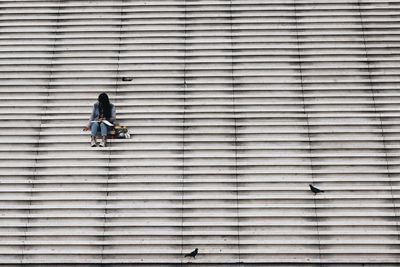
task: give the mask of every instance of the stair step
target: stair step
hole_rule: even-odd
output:
[[[382,266],[393,267],[399,265],[399,170],[400,96],[398,92],[400,63],[400,1],[289,0],[201,0],[96,1],[0,0],[0,24],[3,33],[0,37],[0,116],[3,121],[0,136],[0,265],[65,266],[73,264],[79,266],[171,266],[195,264],[202,267],[243,265],[250,266]],[[90,132],[82,132],[98,94],[105,91],[117,108],[117,122],[129,127],[131,139],[110,139],[107,148],[89,147]],[[182,256],[199,247],[199,254],[195,259]],[[309,183],[326,191],[318,194],[310,192]]]

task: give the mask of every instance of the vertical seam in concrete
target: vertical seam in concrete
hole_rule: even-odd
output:
[[[393,183],[390,171],[389,163],[388,158],[388,149],[386,145],[385,134],[382,120],[382,116],[381,112],[377,110],[376,103],[376,99],[374,85],[372,79],[370,60],[368,51],[367,42],[365,38],[365,28],[363,16],[361,6],[360,0],[358,0],[357,3],[362,32],[362,37],[365,54],[365,58],[367,65],[368,77],[368,81],[372,96],[374,112],[375,115],[378,115],[379,120],[379,124],[386,163],[386,168],[389,185],[395,220],[397,235],[397,239],[400,240],[400,229],[399,222],[400,214],[397,214],[397,209],[395,199],[393,192]]]
[[[52,47],[51,55],[49,72],[46,96],[44,103],[44,110],[41,114],[37,140],[36,147],[36,152],[34,160],[34,163],[31,182],[31,188],[28,207],[28,214],[25,226],[25,230],[23,244],[21,252],[21,256],[20,263],[24,265],[26,247],[27,235],[31,217],[31,212],[32,200],[34,192],[35,185],[35,181],[37,177],[37,168],[39,153],[40,144],[44,118],[47,114],[48,108],[48,104],[51,86],[51,82],[53,78],[53,67],[54,63],[55,51],[57,41],[57,37],[59,28],[60,12],[61,2],[64,0],[57,0],[57,8],[55,28],[54,37]]]
[[[184,237],[184,216],[185,194],[185,130],[186,108],[186,90],[187,86],[186,81],[186,52],[187,46],[186,42],[187,28],[187,5],[186,0],[184,0],[184,39],[183,62],[183,107],[182,130],[182,149],[181,153],[182,159],[181,195],[181,245],[180,262],[183,266],[183,259]]]
[[[109,184],[111,177],[111,164],[112,148],[111,150],[112,145],[112,141],[108,140],[106,149],[108,150],[107,170],[105,194],[105,200],[103,218],[103,230],[102,237],[101,260],[101,264],[104,265],[104,253],[106,236],[107,220],[108,210],[109,188]],[[121,46],[122,35],[123,19],[123,14],[124,4],[125,0],[121,0],[120,5],[120,22],[119,29],[118,48],[117,65],[114,89],[115,87],[114,98],[114,105],[116,106],[117,97],[119,82],[119,77]]]
[[[302,66],[302,61],[300,43],[298,23],[298,19],[297,6],[296,0],[293,0],[294,9],[295,17],[295,25],[297,45],[298,65],[299,66],[300,82],[302,96],[302,100],[303,112],[305,116],[307,125],[308,149],[310,164],[310,169],[311,173],[312,185],[315,182],[314,177],[313,166],[312,147],[312,143],[310,135],[310,128],[309,117],[306,108],[305,98],[304,85],[304,80]],[[317,197],[315,194],[313,197],[314,211],[317,237],[318,241],[318,253],[319,263],[320,265],[322,260],[321,249],[321,244],[319,228],[319,222],[317,202]]]
[[[234,68],[234,55],[233,29],[232,0],[230,0],[229,4],[230,26],[230,42],[231,50],[230,48],[231,56],[231,77],[232,99],[232,107],[234,127],[234,152],[235,170],[234,174],[235,178],[236,194],[236,215],[237,241],[238,259],[239,267],[241,264],[240,237],[240,221],[239,194],[238,169],[237,158],[238,160],[237,151],[237,127],[236,114],[235,91]]]

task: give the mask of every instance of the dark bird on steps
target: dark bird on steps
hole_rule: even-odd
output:
[[[310,189],[314,194],[323,193],[324,191],[313,186],[314,185],[309,184]]]
[[[131,81],[134,79],[131,77],[124,77],[123,76],[122,81],[127,82],[127,81]]]
[[[198,252],[198,248],[195,249],[195,250],[188,254],[185,254],[184,257],[191,257],[195,258],[197,256]]]

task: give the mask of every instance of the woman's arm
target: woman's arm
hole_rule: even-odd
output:
[[[112,105],[111,109],[111,113],[110,122],[113,123],[115,122],[116,118],[116,110],[115,105]]]
[[[91,115],[87,125],[87,127],[91,128],[90,127],[92,123],[92,122],[95,118],[96,104],[94,104],[93,107]]]

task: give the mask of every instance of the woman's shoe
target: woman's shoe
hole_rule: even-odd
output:
[[[99,145],[101,147],[106,147],[106,142],[105,141],[101,141]]]
[[[91,147],[96,147],[96,141],[95,140],[91,140]]]

